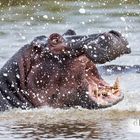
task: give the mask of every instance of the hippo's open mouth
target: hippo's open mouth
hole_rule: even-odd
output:
[[[85,58],[84,56],[79,59],[83,61],[82,62],[86,60],[89,62],[86,63],[85,72],[85,81],[87,89],[86,96],[88,93],[88,98],[90,98],[91,102],[87,104],[83,104],[83,107],[89,108],[93,109],[92,108],[96,109],[100,108],[104,108],[109,107],[116,104],[123,99],[124,96],[122,95],[119,82],[119,81],[118,77],[115,82],[112,86],[108,84],[105,80],[102,79],[95,64],[94,65],[92,61],[88,61],[86,57]],[[86,100],[85,101],[86,103]]]

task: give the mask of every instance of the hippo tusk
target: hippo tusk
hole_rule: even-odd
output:
[[[98,88],[96,84],[94,92],[95,97],[98,97],[99,95]]]
[[[120,89],[120,82],[118,77],[117,77],[115,82],[113,86],[113,89]]]

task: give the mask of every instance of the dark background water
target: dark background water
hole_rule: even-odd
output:
[[[25,44],[30,42],[33,38],[40,35],[44,35],[48,36],[52,33],[57,32],[63,34],[68,28],[74,29],[79,34],[86,34],[103,32],[108,31],[113,29],[122,32],[127,38],[132,49],[132,53],[121,57],[107,64],[111,64],[132,65],[136,64],[140,65],[140,0],[89,0],[85,1],[65,0],[58,1],[48,0],[0,0],[0,67],[21,47]],[[111,83],[112,83],[117,76],[121,77],[122,90],[125,95],[125,99],[120,103],[113,107],[108,109],[95,111],[94,110],[78,109],[70,109],[66,110],[46,108],[27,111],[15,110],[3,113],[0,113],[0,139],[77,139],[123,139],[138,140],[140,136],[140,79],[140,75],[135,73],[130,74],[124,74],[105,76],[104,74],[104,78]]]

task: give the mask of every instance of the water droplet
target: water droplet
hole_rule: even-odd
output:
[[[79,13],[84,14],[86,13],[84,12],[86,12],[84,8],[80,8],[79,11]]]
[[[9,75],[7,73],[3,73],[3,76],[7,77]]]
[[[46,15],[43,16],[44,19],[48,19],[48,16]]]
[[[20,75],[18,74],[15,76],[19,79],[20,79]]]
[[[29,18],[32,20],[34,20],[34,18],[32,17]]]
[[[125,22],[125,18],[124,17],[120,17],[121,20]]]
[[[102,35],[101,38],[104,39],[105,39],[105,36]]]

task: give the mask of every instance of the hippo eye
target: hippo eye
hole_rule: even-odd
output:
[[[52,34],[51,34],[48,41],[49,41],[49,42],[52,46],[56,46],[58,44],[63,42],[64,40],[62,36],[56,33]]]

